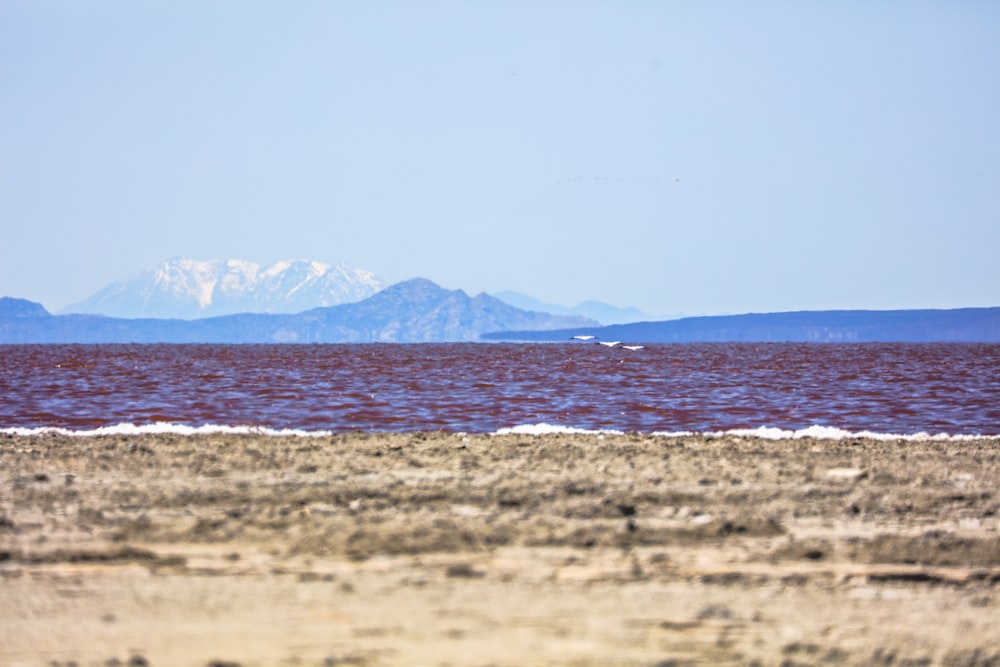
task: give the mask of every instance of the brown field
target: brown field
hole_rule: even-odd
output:
[[[239,436],[0,437],[0,665],[643,665],[1000,665],[1000,440],[897,442],[893,441],[570,435],[501,436],[362,433],[322,438]]]

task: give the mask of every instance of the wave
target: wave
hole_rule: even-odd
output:
[[[718,431],[652,431],[647,435],[667,437],[702,436],[714,437],[733,436],[778,440],[811,438],[816,439],[839,440],[858,438],[881,440],[908,440],[917,441],[936,440],[959,441],[1000,438],[1000,435],[962,435],[942,433],[934,434],[923,432],[906,434],[881,433],[869,431],[850,431],[829,426],[813,425],[807,428],[796,430],[790,430],[764,426],[752,429],[734,429]],[[563,434],[624,434],[621,430],[591,430],[541,423],[532,425],[522,425],[496,430],[495,435],[521,434],[526,435]]]
[[[83,437],[122,435],[170,434],[187,436],[194,435],[251,435],[281,437],[329,437],[337,432],[328,430],[280,429],[248,425],[207,425],[196,426],[167,422],[158,422],[149,424],[138,424],[125,423],[90,429],[77,430],[58,427],[16,427],[0,428],[0,435],[17,436],[41,436],[50,434]],[[695,436],[716,437],[733,436],[776,440],[807,439],[841,440],[862,438],[879,440],[934,441],[968,441],[982,439],[1000,439],[1000,434],[982,434],[976,435],[920,432],[907,434],[883,433],[868,431],[851,431],[829,426],[814,425],[804,429],[790,430],[766,426],[750,429],[735,429],[716,431],[653,431],[645,434],[658,437],[686,437]],[[572,435],[624,435],[626,431],[611,429],[587,429],[544,423],[537,423],[501,428],[489,434],[494,436],[567,434]]]
[[[158,434],[191,435],[224,434],[272,436],[321,437],[333,435],[333,431],[311,431],[300,429],[276,429],[258,426],[240,425],[210,425],[195,426],[166,422],[139,425],[126,423],[90,429],[75,430],[58,427],[43,427],[31,428],[17,427],[0,429],[0,434],[19,436],[36,436],[52,434],[84,437],[114,435],[133,435]]]

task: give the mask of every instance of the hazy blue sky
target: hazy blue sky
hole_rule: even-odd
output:
[[[565,306],[593,298],[658,314],[743,312],[799,309],[1000,306],[1000,1],[891,0],[750,2],[672,1],[321,2],[0,0],[0,294],[29,298],[55,310],[171,257],[344,261],[392,282],[418,276],[471,293],[516,290]]]

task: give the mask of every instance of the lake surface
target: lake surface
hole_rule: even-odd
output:
[[[247,426],[312,431],[444,431],[486,433],[512,427],[543,424],[569,428],[650,432],[701,432],[769,428],[795,431],[815,426],[890,434],[1000,435],[1000,345],[954,344],[695,344],[649,345],[637,351],[582,342],[559,344],[154,345],[0,345],[0,430],[56,427],[80,432],[117,425]]]

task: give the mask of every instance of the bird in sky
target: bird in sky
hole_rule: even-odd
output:
[[[595,338],[595,336],[591,335],[574,335],[571,340],[576,340],[587,341],[591,340]]]
[[[614,347],[620,344],[620,341],[599,341],[599,344],[609,347]]]

